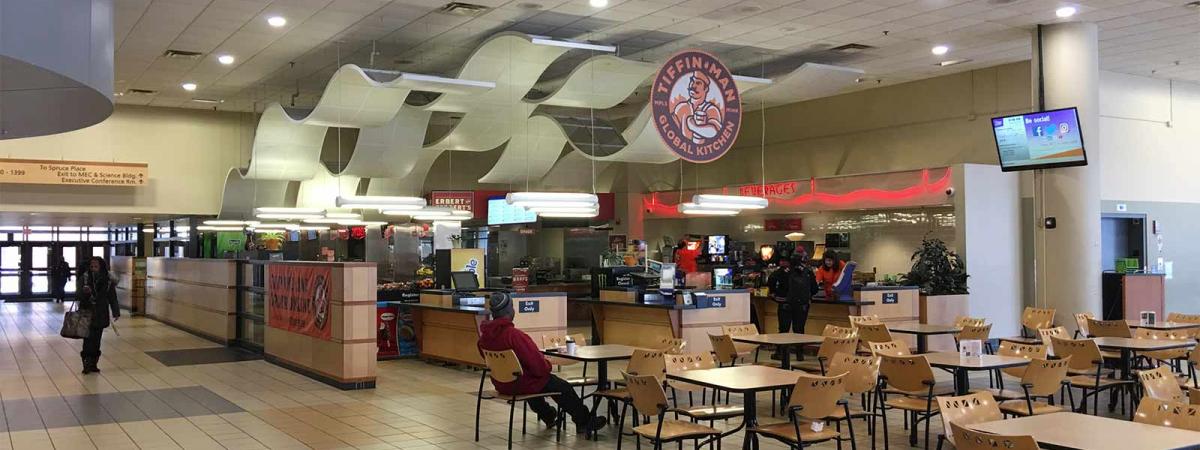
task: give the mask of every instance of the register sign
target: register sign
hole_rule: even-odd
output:
[[[144,186],[148,175],[148,165],[144,163],[128,163],[84,161],[13,159],[0,158],[0,183],[113,186]]]

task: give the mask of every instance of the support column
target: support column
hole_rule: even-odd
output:
[[[1041,65],[1044,105],[1047,110],[1077,106],[1085,146],[1088,150],[1088,165],[1082,167],[1050,169],[1035,177],[1035,205],[1040,206],[1038,218],[1055,217],[1058,228],[1046,229],[1042,223],[1038,225],[1034,244],[1038,267],[1036,305],[1057,308],[1056,322],[1062,324],[1071,322],[1071,314],[1083,312],[1101,313],[1101,264],[1100,223],[1101,219],[1098,116],[1099,69],[1098,62],[1098,27],[1091,23],[1061,23],[1041,27],[1040,43],[1036,30],[1034,37],[1034,90],[1038,89],[1038,69]]]

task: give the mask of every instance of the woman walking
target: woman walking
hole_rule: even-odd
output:
[[[116,281],[110,275],[106,261],[100,257],[93,257],[88,260],[85,271],[78,278],[80,285],[79,308],[91,311],[91,320],[88,337],[83,340],[83,347],[81,353],[84,374],[101,371],[97,366],[101,353],[101,340],[104,329],[110,325],[110,311],[111,313],[111,322],[115,322],[121,316],[115,292]]]

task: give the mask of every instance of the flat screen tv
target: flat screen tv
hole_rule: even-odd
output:
[[[992,120],[993,131],[1002,171],[1015,171],[1088,165],[1076,107],[1067,108],[994,118]]]
[[[526,210],[524,207],[509,205],[503,197],[488,199],[488,206],[487,221],[488,225],[498,225],[528,223],[532,223],[537,221],[537,217],[536,213]]]
[[[728,236],[724,235],[712,235],[707,237],[707,254],[712,255],[722,255],[726,254]]]

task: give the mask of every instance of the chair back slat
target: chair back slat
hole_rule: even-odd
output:
[[[738,352],[730,335],[725,334],[719,335],[709,335],[712,350],[718,362],[722,365],[731,365],[735,364],[738,358]]]
[[[834,414],[839,408],[838,402],[845,394],[844,383],[845,373],[830,377],[802,374],[795,385],[789,399],[789,408],[796,408],[796,413],[799,417],[816,420],[825,418]]]
[[[1052,327],[1037,329],[1037,333],[1044,345],[1050,345],[1050,341],[1049,338],[1056,337],[1070,340],[1071,336],[1067,331],[1065,327],[1058,326],[1060,327]]]
[[[733,336],[741,336],[759,334],[757,327],[753,324],[741,324],[737,325],[721,325],[722,334]]]
[[[1134,422],[1194,431],[1200,431],[1200,406],[1187,404],[1180,402],[1170,401],[1147,397],[1142,400],[1134,416]]]
[[[1091,336],[1098,337],[1132,338],[1129,325],[1125,320],[1102,320],[1088,319],[1087,324],[1087,329]]]
[[[1024,344],[1007,341],[1002,341],[997,352],[999,356],[1021,357],[1028,359],[1047,359],[1048,346],[1040,344]],[[1018,378],[1023,377],[1026,367],[1019,366],[1001,369],[1003,372]]]
[[[961,331],[957,335],[958,341],[969,340],[980,340],[985,341],[989,339],[992,326],[991,324],[986,324],[982,325],[966,325],[961,327]]]
[[[678,354],[683,352],[683,350],[687,343],[683,338],[661,338],[657,347],[657,349],[662,351],[667,354]]]
[[[906,342],[900,341],[888,341],[886,342],[877,342],[869,343],[868,347],[872,354],[876,356],[884,355],[893,356],[908,356],[912,354]]]
[[[829,362],[837,353],[854,353],[858,345],[858,339],[855,337],[847,338],[825,337],[818,350],[817,355],[819,359],[823,359]]]
[[[636,349],[633,352],[626,368],[626,372],[632,375],[643,376],[649,375],[654,376],[661,380],[666,372],[666,363],[663,350],[650,350]]]
[[[1070,357],[1071,362],[1068,366],[1072,369],[1084,371],[1093,369],[1104,361],[1099,348],[1093,339],[1071,339],[1051,337],[1051,343],[1054,353],[1057,358],[1065,358]]]
[[[1054,318],[1056,310],[1052,308],[1040,308],[1026,307],[1023,313],[1021,322],[1023,326],[1031,330],[1035,330],[1052,327],[1054,322]]]
[[[1022,377],[1022,384],[1029,385],[1028,392],[1031,397],[1040,397],[1053,395],[1059,390],[1067,376],[1070,365],[1071,356],[1066,356],[1059,359],[1050,360],[1037,358],[1031,360]]]
[[[966,316],[960,316],[955,319],[955,326],[961,328],[969,326],[980,326],[986,324],[986,318],[977,318]]]
[[[1168,322],[1183,323],[1195,324],[1200,323],[1200,314],[1186,314],[1174,312],[1168,314],[1167,319]]]
[[[950,423],[953,422],[962,425],[970,425],[1003,419],[1003,416],[995,399],[990,392],[984,391],[962,396],[938,396],[936,399],[945,429],[950,429]],[[946,436],[950,442],[954,443],[953,435]]]
[[[839,337],[843,338],[856,337],[858,336],[857,330],[852,327],[841,327],[830,324],[826,324],[821,335],[824,337]]]
[[[881,359],[880,364],[880,376],[886,379],[888,385],[904,391],[921,392],[927,391],[935,382],[933,371],[927,359],[923,355],[903,356],[878,355]]]
[[[482,350],[486,366],[490,373],[491,378],[495,381],[503,383],[510,383],[515,381],[524,373],[516,353],[512,350],[496,351]]]
[[[852,328],[856,328],[860,325],[865,324],[880,324],[882,323],[878,315],[865,315],[861,316],[849,315],[848,320]]]
[[[1031,436],[1018,436],[991,434],[972,430],[952,422],[950,428],[956,450],[989,450],[993,449],[1016,450],[1039,450],[1039,443]]]
[[[698,370],[716,368],[717,366],[712,354],[696,353],[681,353],[679,354],[669,354],[665,356],[667,373],[677,373],[689,370]]]
[[[846,392],[850,394],[859,394],[871,391],[877,385],[879,373],[879,359],[873,356],[858,356],[852,350],[847,352],[835,354],[828,365],[827,373],[834,374],[845,373],[844,386]]]
[[[1183,391],[1169,366],[1163,365],[1154,369],[1138,371],[1137,375],[1144,392],[1144,398],[1151,398],[1170,401],[1181,402],[1188,401]]]
[[[1073,315],[1075,320],[1078,331],[1080,336],[1084,337],[1089,336],[1088,325],[1088,320],[1092,320],[1096,318],[1093,313],[1087,312],[1077,313]]]
[[[660,378],[650,375],[635,375],[628,373],[624,373],[624,377],[626,381],[626,385],[634,406],[640,414],[649,415],[657,415],[660,409],[666,408],[669,405]]]
[[[886,342],[894,340],[886,325],[881,323],[862,323],[857,326],[857,330],[859,334],[859,338],[864,342],[870,343],[875,342]]]

